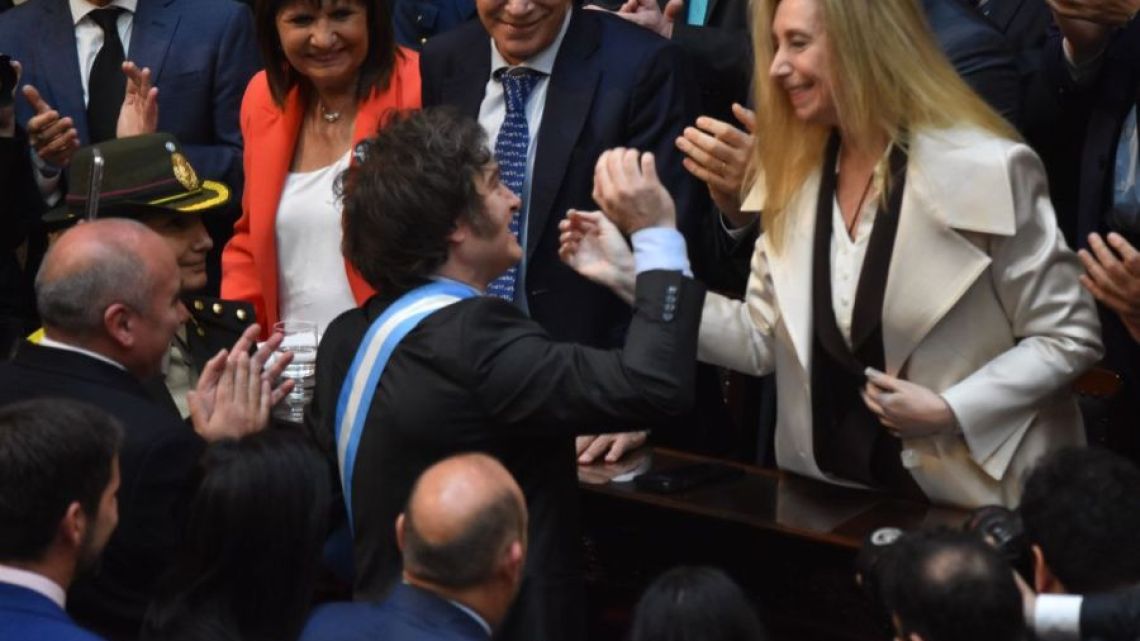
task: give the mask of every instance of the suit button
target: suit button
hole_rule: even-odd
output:
[[[204,303],[200,300],[194,300],[192,304],[194,309],[198,311],[203,311],[205,307]]]
[[[666,322],[671,322],[675,317],[673,312],[669,311],[665,311],[662,316],[662,320]]]
[[[247,320],[247,312],[243,309],[238,309],[235,314],[238,320],[243,322]]]
[[[219,303],[214,303],[212,306],[212,310],[215,315],[221,315],[223,312],[223,306]]]

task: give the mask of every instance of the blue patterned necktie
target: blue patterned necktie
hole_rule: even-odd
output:
[[[527,166],[527,161],[530,138],[526,116],[527,101],[535,85],[542,76],[541,72],[529,68],[517,67],[496,75],[503,86],[506,106],[506,115],[495,142],[494,154],[499,166],[501,182],[522,199]],[[518,276],[518,265],[513,265],[488,286],[487,293],[508,300],[513,300]],[[526,220],[526,198],[510,222],[510,229],[517,239]]]

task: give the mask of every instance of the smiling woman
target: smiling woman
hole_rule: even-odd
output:
[[[246,181],[242,218],[236,223],[234,236],[223,252],[223,297],[253,302],[263,328],[271,328],[279,319],[316,321],[321,332],[332,318],[367,299],[374,292],[342,258],[341,207],[334,188],[339,175],[350,165],[353,146],[382,127],[393,112],[417,109],[421,103],[417,53],[395,46],[388,3],[359,0],[256,0],[255,9],[259,43],[267,68],[251,81],[242,104],[241,125],[246,146],[244,160]]]

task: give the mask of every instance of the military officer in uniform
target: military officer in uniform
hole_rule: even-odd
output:
[[[201,217],[220,211],[230,199],[230,188],[219,182],[199,179],[177,140],[172,135],[159,133],[112,140],[78,150],[68,169],[68,184],[72,186],[62,206],[46,213],[44,219],[49,228],[59,229],[89,218],[123,217],[138,220],[160,234],[176,255],[182,278],[183,301],[191,317],[174,337],[163,366],[163,376],[146,385],[156,400],[177,410],[183,418],[190,416],[185,395],[197,385],[198,376],[207,361],[221,350],[231,348],[246,328],[256,320],[252,305],[242,302],[221,300],[196,294],[206,286],[206,257],[213,244]],[[95,168],[99,157],[103,168]],[[35,342],[42,330],[31,337]]]

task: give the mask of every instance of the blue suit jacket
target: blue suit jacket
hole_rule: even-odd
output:
[[[127,57],[141,67],[149,67],[159,92],[159,130],[177,136],[200,177],[226,181],[240,194],[242,167],[242,141],[239,128],[239,107],[247,83],[261,66],[254,41],[254,26],[249,8],[232,0],[138,0]],[[22,84],[33,84],[57,112],[74,120],[82,144],[88,144],[89,138],[74,31],[68,0],[35,0],[0,14],[0,49],[23,64]],[[33,113],[26,100],[16,97],[18,123],[24,126]]]
[[[38,593],[22,587],[0,582],[0,639],[17,641],[102,641],[99,637],[77,626],[65,612],[49,599]]]
[[[695,248],[707,208],[707,189],[684,170],[674,140],[695,120],[699,98],[689,62],[679,47],[640,27],[605,13],[575,9],[552,70],[535,155],[527,222],[527,269],[525,285],[531,315],[556,339],[607,347],[620,345],[631,308],[606,289],[586,281],[558,259],[558,223],[570,208],[589,210],[598,208],[591,197],[594,167],[601,152],[612,147],[631,147],[655,153],[659,177],[677,202],[678,226]],[[473,21],[428,41],[420,58],[424,107],[449,104],[477,118],[490,72],[490,38],[479,21]]]
[[[321,606],[311,616],[299,641],[376,641],[389,639],[403,641],[486,641],[489,637],[484,629],[472,617],[449,602],[425,590],[401,583],[391,591],[387,599],[380,603],[334,603]]]

